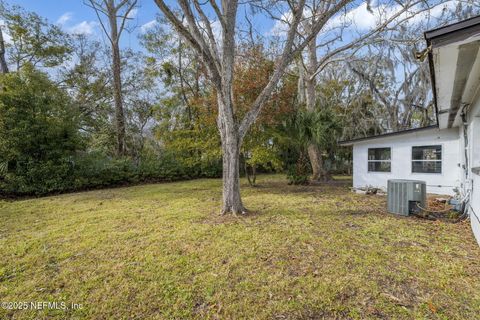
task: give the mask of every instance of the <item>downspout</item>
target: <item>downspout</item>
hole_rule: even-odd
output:
[[[467,119],[468,111],[470,104],[464,104],[461,110],[460,117],[461,117],[464,145],[464,158],[465,158],[463,166],[465,180],[462,187],[461,194],[461,204],[462,208],[461,213],[462,213],[460,219],[463,219],[469,216],[468,212],[470,207],[470,196],[472,192],[473,184],[469,180],[469,164],[468,149],[469,145],[468,132],[468,123]]]
[[[469,174],[468,173],[469,162],[468,159],[468,146],[469,142],[468,137],[468,130],[467,113],[469,105],[470,104],[464,104],[463,106],[460,114],[462,122],[462,126],[464,142],[464,155],[465,159],[464,168],[465,179],[467,179]]]

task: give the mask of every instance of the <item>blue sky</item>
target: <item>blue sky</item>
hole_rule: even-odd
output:
[[[78,30],[82,29],[86,32],[91,29],[94,36],[101,37],[101,31],[97,23],[97,19],[93,10],[85,5],[82,0],[8,0],[8,3],[22,6],[26,10],[35,12],[41,16],[47,18],[52,23],[57,23],[61,25],[63,29],[67,31],[74,30]],[[122,42],[123,46],[135,49],[141,49],[138,43],[137,35],[143,25],[155,19],[155,16],[159,11],[153,0],[139,0],[140,6],[134,19],[132,20],[131,25],[136,27],[132,34],[126,33],[123,35]]]
[[[102,34],[98,21],[93,9],[85,5],[83,0],[9,0],[8,3],[14,5],[19,5],[29,11],[35,12],[41,16],[47,18],[50,23],[54,23],[60,25],[66,32],[79,31],[89,34],[101,40],[105,40]],[[121,46],[137,50],[143,50],[138,40],[138,34],[146,27],[151,26],[157,14],[160,12],[153,0],[139,0],[139,7],[134,18],[129,24],[135,27],[131,33],[125,32],[122,36]],[[258,16],[253,18],[256,31],[261,33],[268,32],[273,26],[273,22]],[[244,13],[242,9],[239,13],[239,21]],[[174,3],[175,1],[171,0],[167,0],[167,3]]]
[[[84,0],[8,0],[8,4],[16,4],[21,6],[27,10],[32,11],[48,19],[51,23],[55,23],[61,26],[66,32],[79,32],[88,34],[100,40],[105,40],[96,16],[93,10],[84,4]],[[135,27],[131,33],[124,32],[120,46],[137,50],[142,50],[138,40],[138,34],[155,20],[155,16],[160,12],[153,0],[139,0],[139,7],[130,25]],[[347,15],[349,19],[355,22],[356,28],[364,32],[375,26],[376,22],[375,18],[367,9],[365,3],[358,1],[354,7]],[[256,31],[263,35],[271,35],[274,30],[282,30],[281,24],[261,15],[256,15],[252,20]],[[245,7],[241,7],[239,10],[238,20],[240,25],[244,21]],[[347,32],[344,36],[343,41],[348,41],[354,34]],[[440,13],[443,6],[439,6],[434,9],[435,12],[434,16]],[[339,19],[333,19],[332,25],[341,23]],[[176,1],[172,0],[166,2],[175,5]],[[450,1],[449,5],[455,5],[455,1]],[[398,7],[392,7],[391,12],[395,11]],[[423,18],[419,16],[420,20]]]

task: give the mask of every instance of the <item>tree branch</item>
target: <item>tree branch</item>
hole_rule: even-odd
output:
[[[364,35],[354,40],[347,44],[336,49],[332,51],[326,55],[318,62],[317,69],[314,74],[311,75],[311,79],[312,78],[317,76],[321,70],[321,66],[328,60],[334,56],[340,53],[350,49],[377,33],[383,31],[389,24],[413,7],[425,1],[420,0],[413,3],[408,4],[388,19],[383,23]],[[413,15],[399,21],[396,25],[397,25],[410,19],[414,16],[420,13],[431,9],[429,7],[425,9],[417,12]]]
[[[129,5],[123,17],[122,18],[121,24],[118,33],[118,38],[120,38],[123,31],[124,30],[126,21],[129,19],[128,16],[131,11],[135,8],[137,4],[137,0],[132,0],[129,4]],[[123,8],[123,5],[118,5],[116,8],[117,12],[122,6]],[[126,4],[129,0],[125,0],[121,2]]]
[[[111,43],[113,44],[113,41],[108,32],[99,13],[100,12],[108,16],[108,12],[99,4],[96,1],[92,0],[87,0],[90,2],[90,6],[87,2],[83,2],[86,3],[84,4],[94,9],[95,13],[100,24],[105,34],[110,42]]]
[[[257,97],[250,109],[246,114],[240,124],[239,130],[240,138],[242,140],[249,128],[255,121],[264,104],[274,89],[274,88],[283,74],[287,66],[292,60],[294,55],[292,49],[299,24],[303,15],[303,11],[305,4],[305,0],[300,0],[297,9],[293,8],[293,20],[287,35],[287,39],[284,48],[283,52],[269,81],[262,91]]]
[[[164,14],[168,20],[177,31],[192,47],[195,51],[199,54],[200,58],[209,71],[212,82],[219,91],[222,87],[220,74],[220,70],[210,54],[208,50],[199,43],[193,35],[183,24],[175,15],[165,3],[163,0],[155,0],[155,2],[159,8]]]
[[[210,43],[209,48],[211,52],[212,56],[214,56],[216,60],[219,60],[219,54],[215,37],[209,20],[202,9],[198,1],[199,0],[193,0],[196,9],[200,16],[201,20],[205,26],[206,31],[209,42]]]
[[[211,5],[215,12],[221,24],[223,29],[225,29],[226,25],[225,20],[222,13],[215,0],[209,0]]]

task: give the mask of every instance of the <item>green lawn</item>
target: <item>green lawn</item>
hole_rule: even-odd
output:
[[[260,176],[257,189],[242,185],[243,200],[252,213],[245,217],[219,216],[221,195],[219,180],[202,180],[111,189],[12,202],[0,202],[0,302],[49,301],[82,304],[77,310],[8,310],[0,308],[0,319],[243,319],[413,319],[480,319],[480,251],[473,238],[467,221],[456,224],[398,217],[385,213],[385,197],[351,194],[348,189],[348,180],[329,185],[309,186],[287,186],[284,176]]]

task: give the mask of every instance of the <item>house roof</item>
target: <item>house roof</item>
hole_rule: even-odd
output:
[[[424,127],[410,129],[394,132],[385,133],[373,136],[359,138],[350,140],[340,141],[337,143],[342,146],[347,146],[352,145],[358,142],[375,139],[389,137],[406,134],[421,131],[429,130],[433,129],[437,129],[439,127],[436,125],[432,125]]]
[[[426,40],[429,40],[437,44],[441,43],[446,44],[450,40],[458,41],[459,37],[468,37],[474,30],[479,28],[480,20],[480,15],[451,24],[433,29],[425,31],[424,35]]]
[[[449,128],[461,124],[460,114],[464,106],[470,104],[474,98],[477,89],[479,84],[480,72],[480,60],[479,56],[480,40],[480,16],[477,16],[452,24],[424,32],[428,50],[428,55],[434,102],[436,110],[437,122],[440,128]]]

